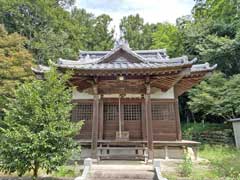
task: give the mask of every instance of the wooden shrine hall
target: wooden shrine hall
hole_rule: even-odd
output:
[[[198,142],[186,141],[182,140],[178,101],[178,97],[209,75],[217,66],[210,67],[208,63],[204,64],[193,65],[197,60],[189,61],[187,57],[168,58],[165,50],[131,50],[126,42],[120,40],[111,51],[80,51],[79,60],[69,60],[59,59],[55,65],[59,71],[63,72],[69,69],[75,71],[69,83],[75,87],[73,90],[73,101],[76,105],[72,112],[72,121],[84,120],[84,125],[76,139],[82,144],[82,157],[90,157],[102,159],[107,158],[123,159],[131,157],[135,159],[142,158],[175,158],[180,157],[176,151],[188,147],[195,147]],[[40,65],[36,68],[32,69],[37,76],[50,69]]]

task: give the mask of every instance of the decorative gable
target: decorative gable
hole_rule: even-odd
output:
[[[127,63],[142,63],[146,61],[139,55],[134,52],[130,49],[124,46],[120,46],[120,47],[114,49],[107,54],[98,61],[98,63],[112,63],[116,62]]]

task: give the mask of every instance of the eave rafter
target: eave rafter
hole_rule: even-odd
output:
[[[175,86],[177,93],[178,96],[182,95],[182,94],[190,89],[194,86],[198,84],[205,78],[211,75],[212,72],[210,71],[204,71],[202,72],[192,72],[191,75],[185,77],[180,80]]]
[[[151,81],[151,86],[154,87],[161,89],[164,93],[165,92],[175,85],[176,84],[185,76],[190,75],[190,69],[188,68],[186,68],[180,71],[177,71],[173,74],[166,76],[160,76],[154,77]]]

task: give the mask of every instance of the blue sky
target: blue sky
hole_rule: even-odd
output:
[[[194,4],[194,0],[76,0],[76,4],[79,8],[83,8],[90,12],[94,13],[96,15],[103,14],[101,13],[109,14],[113,19],[112,27],[116,26],[117,27],[122,17],[125,16],[138,13],[142,17],[144,18],[145,22],[153,23],[160,22],[166,22],[175,23],[176,19],[177,18],[191,13],[191,10]]]

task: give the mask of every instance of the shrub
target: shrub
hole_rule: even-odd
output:
[[[231,126],[231,124],[226,124],[206,123],[205,124],[199,123],[189,123],[187,124],[183,124],[182,128],[183,130],[183,138],[186,139],[190,140],[194,140],[198,141],[202,143],[213,144],[221,143],[222,144],[228,143],[229,144],[233,144],[233,134]],[[218,137],[219,135],[221,138],[220,140]]]
[[[60,166],[56,172],[55,171],[53,175],[57,177],[75,177],[76,173],[75,174],[75,170],[70,167],[64,166]]]
[[[189,177],[191,175],[193,166],[191,158],[186,155],[184,157],[184,161],[179,167],[179,172],[181,175],[181,176],[185,177]]]
[[[70,76],[67,74],[62,76],[53,69],[45,75],[45,80],[43,81],[37,80],[30,83],[26,83],[20,86],[16,93],[16,98],[9,103],[7,107],[6,115],[0,123],[0,171],[7,173],[17,172],[20,177],[29,171],[33,172],[33,179],[37,178],[39,169],[44,169],[49,173],[55,170],[59,166],[63,165],[72,153],[72,151],[78,147],[78,144],[72,139],[78,134],[82,124],[82,122],[74,123],[70,121],[70,112],[72,108],[71,99],[72,94],[71,89],[67,88],[66,84]]]

